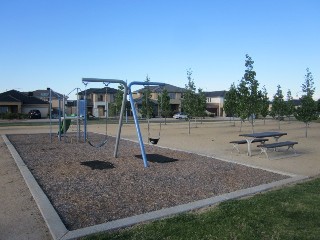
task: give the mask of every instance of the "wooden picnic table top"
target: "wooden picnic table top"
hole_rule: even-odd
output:
[[[287,135],[287,133],[281,132],[257,132],[256,133],[240,134],[239,136],[249,137],[256,138],[275,137],[279,137],[285,135]]]

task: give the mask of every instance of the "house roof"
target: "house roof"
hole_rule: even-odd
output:
[[[205,96],[208,97],[225,97],[225,95],[227,91],[223,90],[222,91],[218,91],[204,92]]]
[[[177,87],[173,85],[168,84],[164,84],[166,85],[159,87],[161,86],[143,86],[145,87],[135,91],[133,91],[137,93],[137,92],[141,93],[142,92],[146,89],[148,89],[152,92],[158,92],[158,93],[163,91],[163,89],[166,89],[168,93],[182,93],[186,91],[186,89],[184,88]]]
[[[36,90],[34,91],[33,92],[33,96],[40,98],[49,97],[50,95],[50,90]],[[62,94],[55,92],[54,93],[56,94],[52,94],[52,97],[56,97],[57,94],[60,98],[63,98],[63,94]]]
[[[32,96],[42,99],[48,99],[49,101],[50,94],[50,90],[48,89],[44,89],[46,90],[37,90],[28,92],[24,92],[22,93],[28,96]],[[61,97],[59,98],[63,99],[63,94],[58,93],[54,91],[52,91],[52,96],[51,94],[52,99],[55,99]]]
[[[142,97],[140,97],[135,99],[134,98],[134,102],[139,105],[143,104],[142,103]],[[154,105],[158,105],[158,101],[153,99],[149,99],[149,101],[151,101]]]
[[[86,94],[88,95],[89,94],[105,94],[107,89],[107,94],[116,94],[118,90],[110,87],[106,87],[102,88],[90,88],[86,90]],[[82,91],[78,93],[80,95],[84,95],[85,93],[85,91]]]
[[[9,90],[11,91],[4,92],[0,94],[0,102],[20,102],[23,104],[47,104],[49,103],[38,98],[31,96],[29,96],[16,90]]]

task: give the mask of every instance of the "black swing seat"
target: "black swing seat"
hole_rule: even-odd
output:
[[[92,143],[87,139],[88,144],[93,147],[99,148],[103,146],[107,143],[107,139],[104,139],[106,140],[97,145],[95,145]]]
[[[149,142],[155,145],[157,144],[160,139],[161,138],[150,138],[149,136]]]

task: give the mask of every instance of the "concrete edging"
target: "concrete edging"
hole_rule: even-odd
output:
[[[56,211],[47,197],[41,188],[28,168],[25,164],[16,150],[12,144],[9,140],[6,135],[2,135],[2,137],[9,150],[17,165],[36,203],[48,227],[53,239],[61,239],[68,231],[64,225]]]
[[[15,161],[43,217],[47,225],[54,240],[69,240],[117,229],[126,227],[141,223],[171,216],[193,210],[217,204],[224,201],[243,197],[269,190],[273,188],[300,181],[309,178],[308,176],[295,175],[288,173],[278,172],[277,173],[288,176],[289,178],[274,182],[236,191],[205,199],[155,211],[112,221],[84,228],[71,231],[67,230],[61,219],[45,194],[40,187],[35,179],[6,135],[1,135]],[[217,158],[219,160],[225,161],[256,168],[257,167]],[[277,172],[273,170],[259,169],[273,172]],[[172,149],[175,150],[180,151],[182,150]]]

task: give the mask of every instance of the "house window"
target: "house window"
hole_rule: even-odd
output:
[[[171,99],[176,99],[176,94],[174,93],[169,93],[170,100]]]
[[[207,97],[207,102],[210,103],[211,103],[211,98]]]
[[[0,113],[7,113],[8,111],[8,107],[2,106],[0,108]]]
[[[101,95],[98,95],[98,101],[103,101],[103,95],[99,94]]]

